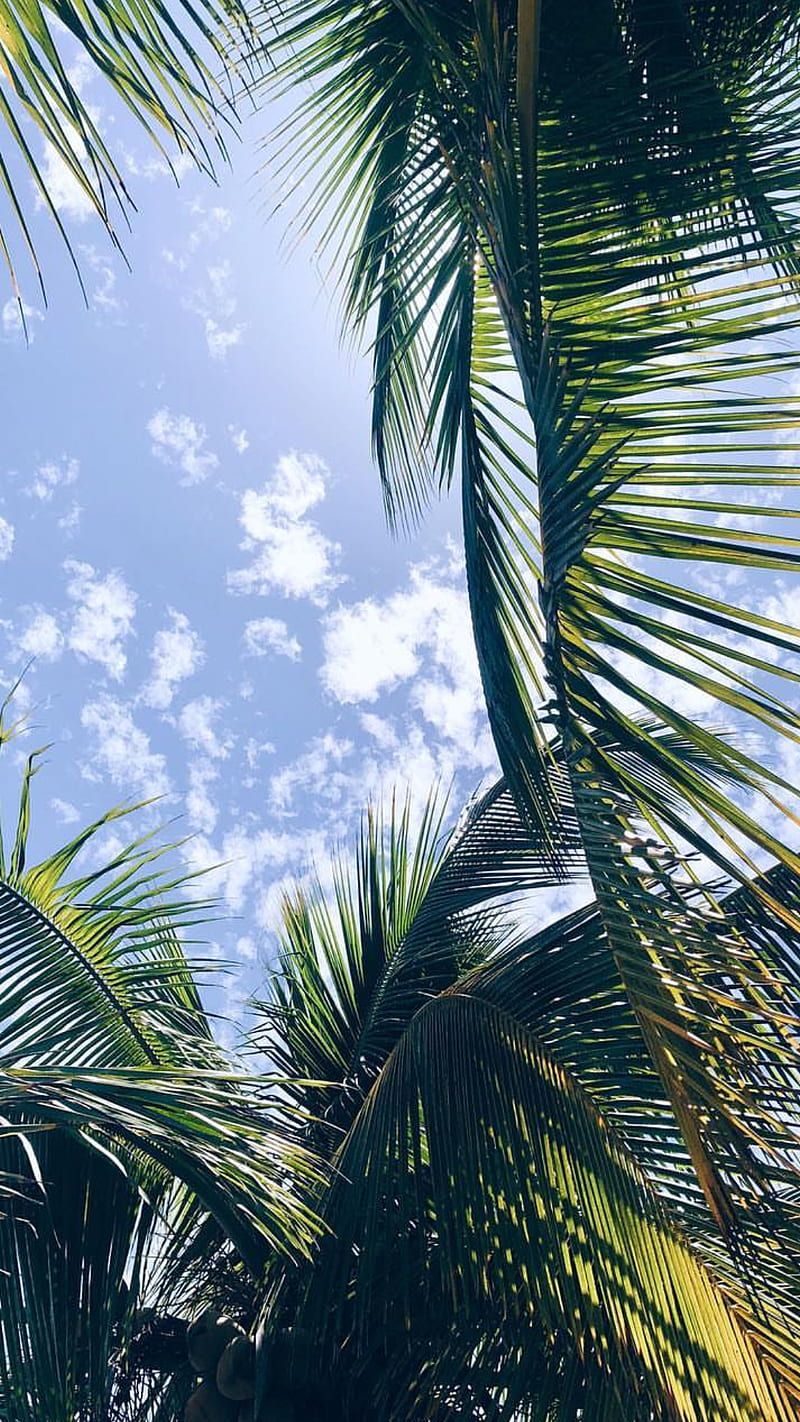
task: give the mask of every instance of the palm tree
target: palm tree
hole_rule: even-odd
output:
[[[775,458],[777,440],[792,458],[797,399],[784,386],[799,364],[791,338],[796,325],[800,7],[793,3],[630,0],[589,5],[582,0],[292,0],[280,21],[277,84],[312,81],[283,137],[287,168],[307,179],[303,222],[319,219],[345,256],[344,315],[359,329],[372,325],[374,360],[373,440],[391,522],[414,521],[434,486],[460,475],[469,597],[488,710],[509,793],[553,878],[565,878],[564,847],[577,834],[593,887],[597,929],[716,1230],[714,1250],[729,1254],[755,1303],[747,1331],[788,1396],[798,1395],[789,1346],[798,1287],[798,1003],[794,945],[800,928],[792,754],[800,719],[783,685],[796,683],[797,629],[733,600],[741,574],[794,572],[800,549],[781,498],[798,482]],[[769,1415],[763,1397],[702,1403],[672,1382],[665,1415]],[[412,1107],[390,1139],[395,1155],[414,1154]],[[615,1262],[593,1287],[627,1294],[631,1281]],[[729,728],[691,710],[698,700],[725,710]],[[356,1155],[376,1204],[375,1155]],[[465,1031],[459,1071],[468,1073],[470,1049]],[[670,1265],[658,1272],[665,1291],[676,1274]]]
[[[171,1051],[175,1011],[146,999],[147,1030],[88,1013],[67,1025],[61,941],[45,934],[58,909],[77,934],[69,886],[39,908],[30,889],[31,933],[12,922],[2,1021],[24,1060],[6,1073],[14,1175],[40,1171],[36,1136],[57,1124],[92,1152],[99,1143],[128,1171],[161,1168],[166,1221],[187,1219],[173,1179],[198,1197],[164,1268],[207,1286],[235,1248],[242,1296],[260,1304],[260,1413],[398,1417],[781,1419],[798,1416],[800,885],[790,837],[792,777],[751,732],[791,749],[800,724],[779,683],[795,681],[796,630],[730,600],[740,572],[793,572],[799,547],[782,524],[742,527],[742,499],[797,485],[774,461],[775,440],[794,425],[794,399],[775,386],[799,364],[791,343],[797,270],[797,6],[785,0],[546,0],[287,0],[274,36],[278,83],[314,80],[287,160],[299,173],[323,159],[328,174],[311,188],[310,215],[343,209],[350,252],[344,308],[353,323],[375,325],[374,443],[392,520],[414,519],[434,486],[460,473],[469,592],[486,699],[505,779],[443,851],[430,816],[414,851],[407,822],[366,830],[355,879],[339,878],[333,907],[301,895],[287,908],[283,984],[270,995],[271,1053],[283,1074],[282,1109],[311,1108],[316,1120],[284,1137],[306,1178],[312,1149],[336,1167],[330,1180],[291,1182],[279,1141],[265,1135],[247,1084],[220,1087],[210,1142],[196,1105],[197,1028],[166,1066],[147,1057],[153,1014]],[[566,883],[584,863],[594,897],[589,908],[529,937],[506,937],[495,900],[511,890]],[[22,1359],[52,1345],[32,1263],[24,1264],[8,1331]],[[260,1240],[308,1245],[314,1212],[330,1227],[308,1265],[285,1267],[256,1250]],[[687,692],[727,708],[734,735],[687,709]],[[270,1188],[256,1187],[247,1150],[223,1151],[231,1111]],[[134,917],[130,990],[154,974]],[[17,1361],[6,1386],[50,1385]],[[87,914],[92,946],[108,913],[102,895]],[[42,972],[43,1007],[21,985],[32,964]],[[91,955],[83,990],[107,1003]],[[88,1354],[70,1343],[61,1354],[72,1370]],[[763,522],[795,513],[769,504]],[[119,974],[118,936],[106,957]]]
[[[174,1418],[194,1385],[187,1362],[164,1395],[163,1378],[133,1370],[126,1364],[132,1335],[141,1333],[154,1272],[168,1274],[171,1255],[194,1232],[218,1228],[257,1278],[274,1252],[308,1252],[316,1223],[303,1200],[314,1166],[299,1143],[289,1108],[265,1080],[241,1078],[216,1044],[178,934],[207,916],[208,906],[167,870],[164,847],[154,847],[151,836],[137,838],[104,861],[100,852],[80,869],[75,862],[105,827],[132,811],[113,810],[40,863],[28,863],[30,788],[40,752],[27,760],[13,845],[0,858],[0,1413],[7,1422],[91,1422],[128,1416]]]
[[[248,1326],[258,1325],[257,1413],[260,1422],[465,1417],[503,1419],[788,1419],[798,1414],[797,1309],[790,1258],[769,1246],[791,1247],[798,1198],[789,1169],[764,1202],[744,1251],[722,1233],[623,981],[596,902],[532,934],[514,929],[521,903],[536,912],[539,891],[586,875],[575,818],[568,819],[558,871],[501,781],[442,836],[442,809],[430,802],[413,832],[410,806],[366,817],[353,871],[337,861],[328,897],[316,883],[287,896],[278,969],[269,980],[254,1044],[270,1055],[280,1085],[230,1076],[214,1044],[174,928],[197,915],[156,875],[150,845],[134,844],[106,867],[68,881],[69,865],[107,819],[36,868],[25,868],[31,761],[23,785],[17,832],[2,884],[3,1183],[8,1195],[0,1230],[0,1403],[9,1422],[94,1417],[123,1422],[173,1422],[197,1380],[187,1361],[185,1316],[211,1302]],[[758,960],[762,976],[798,982],[797,939],[762,937],[740,890],[724,901],[725,926]],[[248,1352],[216,1390],[213,1367],[186,1416],[236,1421],[234,1396],[247,1397],[254,1375]],[[236,1343],[235,1323],[212,1325]]]
[[[183,0],[171,9],[156,0],[81,3],[77,0],[0,0],[0,122],[5,140],[0,147],[0,180],[8,211],[0,217],[0,248],[25,317],[16,277],[17,237],[42,281],[27,211],[26,189],[30,179],[38,200],[49,211],[71,252],[71,246],[48,181],[48,169],[32,140],[35,133],[98,214],[118,246],[115,223],[128,221],[132,203],[125,177],[102,132],[92,105],[82,94],[82,75],[75,66],[75,52],[101,76],[117,101],[134,115],[170,165],[176,155],[187,155],[213,176],[215,154],[225,156],[224,132],[235,121],[234,97],[247,82],[252,53],[249,22],[241,0]]]
[[[318,884],[298,889],[285,900],[279,968],[269,982],[256,1039],[288,1081],[291,1101],[310,1117],[305,1141],[333,1167],[311,1199],[328,1229],[311,1260],[299,1267],[275,1259],[262,1292],[259,1419],[286,1419],[570,1419],[786,1419],[798,1416],[800,1373],[793,1344],[800,1321],[791,1281],[797,1238],[797,1190],[789,1169],[780,1180],[763,1172],[765,1194],[746,1241],[725,1235],[703,1190],[684,1120],[665,1091],[647,1027],[632,1002],[597,901],[537,931],[521,934],[512,927],[523,894],[535,916],[539,891],[556,883],[544,835],[534,836],[501,781],[442,839],[440,814],[429,804],[414,835],[408,806],[365,820],[353,870],[337,861],[327,896]],[[758,960],[763,978],[783,976],[798,988],[796,942],[761,941],[749,896],[725,900],[721,929]],[[575,834],[563,844],[570,877],[586,876]],[[735,1101],[739,1064],[723,1060],[721,1071]],[[730,994],[722,961],[717,981],[720,1002]]]

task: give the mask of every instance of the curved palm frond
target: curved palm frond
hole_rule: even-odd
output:
[[[280,1000],[286,1008],[288,983],[309,960],[315,970],[313,1003],[297,994],[293,1011],[270,1019],[274,1035],[285,1029],[283,1070],[325,1063],[328,1085],[353,1083],[353,1062],[371,1064],[331,1118],[324,1144],[336,1168],[315,1201],[328,1228],[312,1261],[299,1271],[277,1269],[264,1305],[263,1379],[265,1416],[281,1391],[310,1417],[565,1419],[586,1415],[641,1419],[792,1418],[800,1386],[794,1351],[799,1254],[792,1172],[769,1171],[771,1194],[754,1197],[743,1162],[721,1143],[717,1165],[742,1214],[742,1231],[732,1242],[705,1195],[684,1121],[666,1088],[599,906],[593,903],[525,939],[485,935],[485,914],[505,905],[509,886],[550,884],[547,843],[535,841],[502,782],[473,808],[415,899],[415,918],[394,950],[403,967],[404,991],[395,996],[385,939],[380,971],[362,976],[375,920],[346,914],[350,969],[329,966],[329,936],[296,938],[296,913],[289,918]],[[377,835],[373,818],[357,852],[355,884],[370,882],[363,851],[384,852],[381,904],[393,903],[391,870],[398,870],[397,903],[407,902],[407,861],[420,862],[410,843],[393,858],[391,822]],[[452,940],[447,907],[457,918],[474,964],[459,976],[457,962],[432,982],[430,948],[438,938],[443,963]],[[748,918],[750,887],[725,901],[725,929],[754,947],[762,929]],[[797,948],[783,937],[761,948],[774,973],[796,974]],[[716,1071],[716,1089],[736,1100],[740,1064],[722,1052]],[[356,1017],[341,1029],[342,970],[363,992]],[[329,909],[315,893],[315,920],[331,927],[342,906],[342,870]],[[717,961],[715,992],[723,1025],[729,986]],[[321,1104],[317,1081],[296,1084],[299,1098]],[[690,1006],[682,1021],[688,1043],[697,1024]],[[674,965],[653,969],[666,991]],[[421,844],[432,844],[427,816]]]
[[[319,1267],[303,1318],[339,1339],[355,1329],[357,1353],[382,1352],[392,1319],[403,1319],[413,1340],[417,1306],[427,1320],[428,1273],[435,1275],[434,1296],[459,1319],[499,1311],[511,1333],[538,1318],[546,1335],[596,1359],[600,1369],[619,1379],[621,1391],[645,1391],[656,1414],[676,1418],[792,1416],[731,1308],[647,1186],[630,1155],[578,1085],[513,1013],[499,1011],[473,988],[452,990],[420,1010],[367,1100],[336,1163],[346,1183],[333,1185],[325,1217],[337,1238]],[[429,1259],[420,1258],[408,1240],[408,1221],[426,1222],[438,1241]],[[334,1298],[345,1313],[328,1312]],[[495,1380],[501,1397],[505,1377]]]
[[[270,998],[253,1003],[261,1021],[252,1037],[289,1084],[295,1078],[298,1102],[312,1115],[324,1117],[332,1127],[346,1127],[386,1057],[422,1002],[452,985],[468,966],[487,957],[507,932],[500,906],[503,898],[554,885],[585,872],[576,829],[564,834],[556,869],[519,816],[513,797],[502,780],[469,806],[450,834],[442,834],[445,804],[434,794],[422,809],[419,824],[413,824],[411,801],[385,811],[369,809],[362,826],[353,874],[344,855],[333,863],[333,895],[330,903],[318,880],[309,890],[299,887],[285,898],[278,964],[269,981]],[[313,1093],[307,1082],[320,1083]]]
[[[214,1041],[179,934],[208,916],[209,904],[186,894],[187,882],[169,871],[165,848],[141,837],[94,867],[75,873],[75,861],[107,823],[132,810],[113,810],[43,862],[28,865],[29,798],[36,754],[27,762],[13,847],[0,864],[0,1158],[5,1186],[0,1219],[0,1410],[15,1422],[105,1413],[130,1333],[142,1301],[143,1270],[155,1240],[164,1245],[177,1223],[170,1202],[177,1188],[211,1214],[256,1276],[274,1251],[308,1251],[316,1222],[301,1197],[316,1176],[313,1161],[269,1082],[235,1073]]]

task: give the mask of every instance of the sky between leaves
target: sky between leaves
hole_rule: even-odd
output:
[[[393,542],[384,525],[378,482],[369,460],[368,364],[341,345],[334,291],[308,239],[291,249],[257,148],[269,122],[263,113],[249,121],[218,188],[183,167],[180,188],[134,127],[103,107],[103,87],[82,70],[82,82],[141,209],[123,240],[129,271],[54,154],[44,156],[51,190],[72,237],[89,296],[88,311],[52,224],[42,211],[33,218],[48,283],[48,309],[30,279],[25,288],[27,339],[9,288],[0,302],[0,362],[5,413],[0,518],[0,670],[6,687],[34,657],[16,701],[35,727],[1,767],[5,822],[9,820],[22,757],[35,744],[54,742],[35,787],[33,848],[45,852],[116,801],[161,797],[140,819],[141,827],[170,820],[169,837],[189,836],[179,853],[191,869],[216,865],[205,886],[220,896],[226,917],[209,929],[213,953],[234,963],[220,1007],[236,1016],[269,959],[280,889],[355,830],[366,797],[408,785],[420,801],[436,779],[451,789],[454,809],[496,770],[471,639],[461,559],[457,499],[438,504],[412,539]],[[797,594],[778,584],[759,593],[767,612],[800,623]],[[684,690],[684,710],[713,712]],[[559,896],[558,908],[573,903],[580,889]],[[125,824],[105,836],[106,853]]]

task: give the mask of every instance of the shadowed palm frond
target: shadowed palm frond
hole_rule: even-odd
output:
[[[341,861],[329,906],[318,885],[310,903],[298,895],[287,918],[280,975],[261,1040],[295,1084],[296,1101],[325,1116],[309,1137],[334,1163],[330,1181],[312,1198],[328,1227],[311,1261],[298,1271],[278,1266],[263,1302],[262,1383],[268,1394],[282,1386],[311,1417],[572,1419],[590,1415],[704,1422],[708,1416],[792,1419],[800,1382],[792,1341],[799,1323],[797,1142],[800,1074],[783,1035],[799,1017],[797,942],[785,926],[768,930],[759,909],[758,882],[731,895],[689,892],[676,865],[671,879],[661,858],[652,868],[645,911],[661,934],[644,953],[632,887],[611,917],[596,901],[525,938],[509,932],[514,906],[536,911],[536,891],[565,881],[552,876],[547,836],[537,839],[502,781],[463,815],[457,832],[436,853],[430,806],[423,817],[422,855],[409,829],[406,810],[399,829],[369,818],[346,895]],[[405,936],[384,935],[368,979],[362,967],[394,905]],[[314,907],[301,936],[295,906]],[[650,851],[646,844],[628,845],[629,859]],[[620,867],[613,885],[621,893],[628,880]],[[367,886],[381,884],[366,914]],[[582,870],[575,832],[573,874]]]
[[[0,1409],[16,1422],[69,1422],[86,1411],[105,1415],[121,1358],[141,1301],[142,1270],[155,1241],[165,1242],[179,1223],[169,1205],[176,1188],[212,1215],[256,1277],[274,1251],[307,1252],[314,1234],[314,1219],[300,1197],[316,1177],[313,1162],[269,1082],[235,1073],[214,1041],[180,931],[208,917],[209,903],[187,894],[187,880],[170,871],[166,848],[141,837],[103,862],[93,842],[102,828],[131,810],[113,810],[48,859],[28,865],[29,800],[36,756],[27,762],[13,847],[0,866],[0,1158],[4,1186],[0,1232]],[[77,855],[91,848],[94,867],[77,870]]]
[[[369,1093],[337,1157],[338,1168],[324,1211],[336,1241],[327,1241],[300,1310],[301,1324],[327,1343],[317,1362],[323,1375],[345,1345],[355,1385],[387,1375],[387,1396],[407,1358],[409,1378],[424,1356],[426,1371],[386,1416],[429,1415],[437,1399],[444,1412],[449,1387],[465,1401],[484,1375],[485,1399],[472,1416],[544,1416],[550,1366],[553,1397],[569,1414],[570,1362],[582,1389],[607,1377],[620,1406],[630,1394],[635,1416],[762,1418],[793,1416],[790,1390],[781,1393],[740,1309],[741,1297],[727,1294],[685,1232],[681,1196],[701,1211],[675,1130],[662,1137],[655,1110],[645,1153],[662,1162],[661,1198],[613,1118],[624,1122],[634,1093],[644,1109],[658,1103],[657,1077],[643,1093],[635,1069],[647,1053],[633,1042],[625,1053],[625,1023],[590,1021],[596,1050],[604,1033],[614,1052],[613,1062],[590,1069],[588,1041],[577,1050],[586,1084],[566,1064],[572,1047],[561,1023],[533,1025],[518,953],[509,955],[503,968],[490,964],[419,1010]],[[494,1311],[503,1320],[501,1336],[493,1339],[485,1324]],[[523,1397],[517,1393],[521,1357],[531,1369]],[[482,1336],[483,1368],[471,1369],[477,1333]],[[662,1173],[672,1166],[669,1191]]]
[[[698,5],[678,21],[671,6],[601,7],[583,27],[569,5],[316,5],[299,0],[288,12],[286,73],[318,81],[301,113],[298,164],[330,164],[329,179],[315,185],[309,217],[329,211],[352,241],[346,312],[351,321],[375,323],[377,453],[393,517],[409,491],[412,513],[429,465],[447,480],[460,445],[470,589],[479,658],[500,759],[520,805],[544,824],[553,813],[544,792],[552,726],[574,764],[583,745],[597,773],[620,777],[619,758],[635,754],[648,774],[635,777],[635,799],[651,814],[666,782],[677,791],[670,832],[701,816],[726,874],[735,867],[718,843],[732,833],[739,848],[780,854],[779,839],[715,786],[711,770],[679,768],[664,730],[691,741],[726,776],[771,801],[782,792],[780,777],[649,690],[654,676],[672,677],[775,732],[797,736],[796,715],[764,677],[795,678],[774,656],[798,646],[793,631],[685,585],[671,590],[650,559],[791,571],[797,556],[792,537],[741,531],[741,507],[727,490],[766,477],[758,456],[795,418],[796,400],[766,393],[751,401],[733,393],[734,381],[767,379],[796,368],[797,357],[775,344],[795,319],[785,294],[793,285],[792,162],[800,102],[790,6],[766,6],[744,17],[740,46],[732,43],[730,15]],[[598,84],[615,117],[598,130],[595,94]],[[587,57],[608,84],[585,82]],[[640,710],[638,722],[620,708],[626,697]]]
[[[285,899],[279,962],[270,983],[271,998],[253,1003],[262,1020],[253,1038],[287,1080],[298,1079],[297,1100],[309,1111],[340,1127],[347,1124],[397,1039],[422,1002],[450,986],[467,967],[492,952],[507,931],[500,907],[502,899],[577,878],[584,870],[577,833],[564,807],[565,830],[556,869],[521,819],[509,790],[501,781],[469,806],[451,833],[442,834],[445,804],[433,795],[423,808],[418,826],[413,823],[410,800],[388,812],[369,810],[363,824],[353,874],[343,856],[333,863],[333,896],[327,896],[317,881],[309,891],[300,887]],[[307,1082],[325,1084],[317,1095]],[[331,1100],[333,1086],[342,1094]]]

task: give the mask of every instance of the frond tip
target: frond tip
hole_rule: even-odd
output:
[[[31,178],[38,202],[47,210],[72,251],[48,176],[52,168],[62,169],[75,189],[77,202],[99,215],[117,245],[116,218],[126,221],[133,206],[124,175],[110,149],[92,104],[84,97],[82,64],[100,75],[123,106],[133,114],[170,167],[170,152],[188,156],[213,175],[214,149],[224,158],[223,129],[235,123],[234,88],[248,85],[254,52],[250,23],[241,1],[182,0],[170,14],[158,0],[137,4],[117,0],[112,4],[66,0],[0,0],[0,67],[7,82],[0,86],[0,188],[5,196],[7,212],[0,219],[0,248],[17,292],[14,226],[38,273],[35,246],[17,167]],[[43,155],[36,155],[26,127],[31,120],[43,143]],[[24,323],[24,305],[20,299],[20,317]]]

